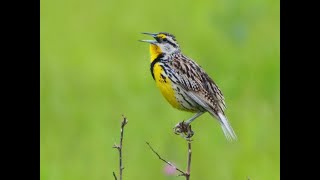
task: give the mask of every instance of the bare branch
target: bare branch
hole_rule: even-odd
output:
[[[117,178],[115,174],[115,172],[113,172],[113,177],[114,175],[115,180],[117,180]]]
[[[151,143],[146,142],[146,143],[149,147],[158,157],[158,158],[164,162],[172,167],[176,170],[180,172],[181,174],[181,176],[186,176],[186,173],[180,169],[175,166],[171,163],[164,159],[154,150],[150,144]]]
[[[180,169],[176,167],[171,163],[161,157],[151,146],[148,142],[146,142],[147,144],[150,148],[158,157],[161,160],[167,164],[175,169],[175,170],[180,172],[181,174],[177,176],[185,176],[186,178],[186,180],[190,180],[191,164],[192,151],[191,148],[191,138],[194,134],[194,133],[191,128],[191,125],[183,122],[183,121],[179,123],[174,127],[174,131],[177,135],[178,134],[184,133],[181,135],[186,135],[184,137],[188,143],[188,153],[187,164],[187,168],[186,172],[185,172]]]
[[[114,148],[118,149],[119,153],[119,176],[120,180],[122,180],[122,173],[124,168],[122,162],[122,145],[123,139],[124,129],[125,125],[129,122],[128,121],[126,117],[122,115],[123,119],[122,123],[121,124],[120,142],[120,144],[119,145],[115,144],[113,145],[113,149]],[[116,180],[117,180],[117,178],[114,172],[113,171],[113,175],[115,179]]]
[[[191,146],[191,141],[192,141],[191,139],[187,139],[188,143],[188,156],[187,165],[186,180],[189,180],[190,178],[191,164],[191,157],[192,153]]]

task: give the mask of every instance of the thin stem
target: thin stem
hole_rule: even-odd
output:
[[[117,180],[117,178],[115,174],[115,172],[113,172],[113,177],[114,175],[115,180]]]
[[[162,158],[152,147],[147,141],[146,143],[149,147],[158,157],[158,158],[164,162],[172,167],[176,170],[182,173],[183,176],[186,176],[186,173],[180,169],[175,166],[171,163]]]
[[[188,153],[187,164],[187,168],[186,172],[185,172],[171,164],[171,163],[161,157],[151,146],[148,142],[146,142],[149,147],[158,157],[161,160],[175,169],[175,170],[180,172],[181,174],[178,176],[185,176],[186,180],[190,180],[191,164],[192,151],[191,148],[191,138],[193,134],[193,132],[190,124],[187,124],[183,122],[181,122],[174,127],[175,131],[178,130],[178,133],[182,133],[187,134],[187,137],[185,137],[188,143]],[[197,117],[199,116],[203,113],[199,113],[194,116]]]
[[[188,143],[188,156],[187,165],[186,180],[189,180],[190,179],[191,165],[191,157],[192,153],[191,146],[191,140],[189,139],[187,139]]]
[[[187,167],[187,171],[185,172],[175,166],[171,163],[164,159],[154,150],[150,144],[151,143],[146,142],[146,143],[153,152],[155,154],[159,157],[158,158],[167,164],[175,169],[175,170],[180,172],[181,174],[178,176],[185,176],[186,178],[186,180],[190,180],[191,163],[191,157],[192,153],[191,146],[191,139],[187,139],[188,143],[188,152]]]
[[[119,153],[120,163],[119,161],[120,175],[120,180],[122,180],[122,173],[124,168],[122,162],[122,144],[123,146],[122,141],[123,143],[124,126],[127,124],[127,120],[126,117],[122,117],[125,119],[122,121],[121,129],[120,144]]]
[[[122,174],[124,167],[123,168],[122,157],[122,147],[124,131],[124,126],[128,123],[127,118],[123,116],[123,120],[121,124],[121,128],[120,141],[120,145],[116,145],[116,144],[112,147],[118,149],[119,153],[119,174],[120,180],[122,180]],[[117,180],[117,178],[114,172],[113,173],[115,180]]]

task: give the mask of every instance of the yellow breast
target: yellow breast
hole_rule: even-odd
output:
[[[175,96],[175,92],[173,88],[172,87],[172,83],[169,78],[165,75],[163,68],[161,67],[159,62],[156,62],[151,69],[152,72],[157,86],[160,90],[162,94],[169,103],[175,108],[181,109],[181,106],[177,100]],[[151,44],[150,46],[151,62],[152,62],[161,54],[161,50],[158,46]]]
[[[175,92],[173,88],[172,87],[172,83],[168,77],[161,75],[162,72],[163,74],[163,70],[159,63],[156,63],[153,69],[155,79],[157,87],[159,88],[162,94],[169,103],[175,108],[176,108],[180,109],[181,107],[177,100],[175,96]]]

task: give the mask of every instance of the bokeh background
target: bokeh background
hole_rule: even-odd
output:
[[[184,53],[198,62],[217,83],[225,96],[227,107],[226,113],[239,139],[236,143],[231,143],[226,140],[218,123],[207,113],[193,122],[194,137],[191,179],[247,180],[273,180],[280,179],[280,55],[280,4],[278,0],[204,0],[200,1],[170,0],[154,1],[138,0],[134,1],[104,0],[41,0],[40,39],[41,46],[40,93],[41,114],[40,163],[40,175],[42,180],[113,180],[112,171],[118,172],[118,152],[112,148],[113,144],[119,142],[121,115],[126,115],[130,123],[126,126],[123,149],[124,179],[160,179],[183,179],[183,177],[170,176],[164,172],[165,166],[150,150],[144,141],[147,141],[164,157],[183,169],[186,167],[187,145],[183,139],[172,132],[174,125],[180,121],[189,118],[192,114],[173,109],[160,94],[150,74],[150,65],[148,45],[137,40],[150,38],[139,33],[166,31],[175,35]]]

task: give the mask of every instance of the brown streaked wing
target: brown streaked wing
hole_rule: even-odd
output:
[[[216,110],[218,104],[219,109],[223,114],[226,107],[225,104],[223,94],[214,82],[202,68],[196,63],[189,58],[181,54],[176,54],[172,60],[169,65],[170,65],[176,75],[179,79],[179,83],[184,89],[188,91],[192,91],[200,95],[198,96],[210,106]]]

